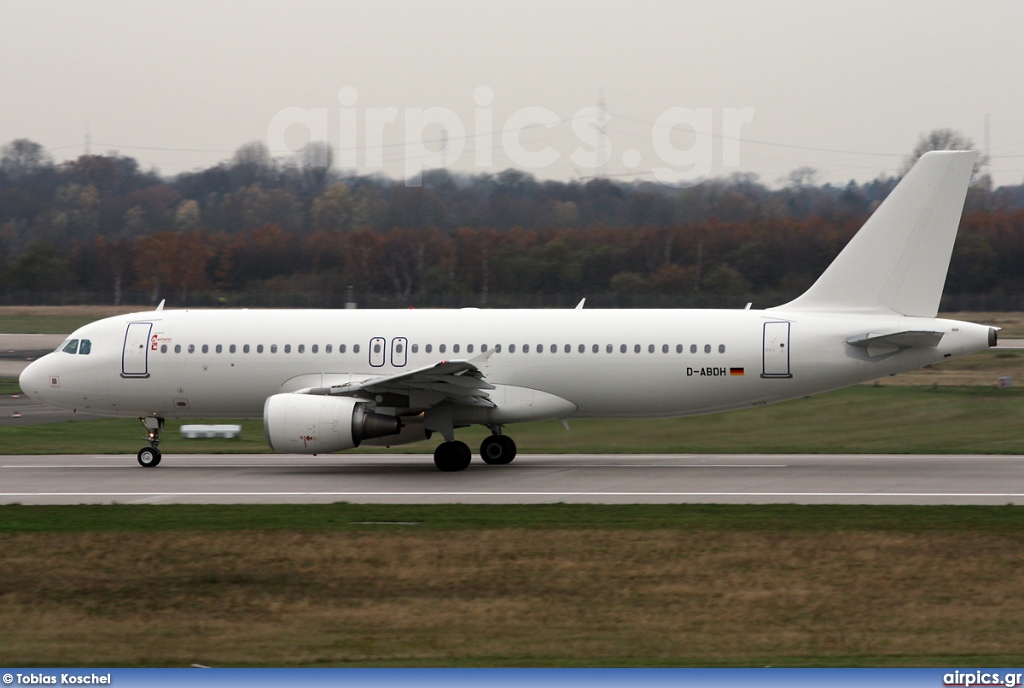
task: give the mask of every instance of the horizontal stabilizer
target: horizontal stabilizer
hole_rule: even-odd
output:
[[[865,349],[869,357],[873,357],[897,352],[899,349],[915,347],[937,347],[942,338],[944,333],[932,331],[905,331],[897,333],[882,334],[867,333],[846,338],[846,344]]]
[[[918,347],[936,347],[942,339],[944,333],[931,331],[904,331],[902,332],[882,335],[869,333],[847,338],[847,343],[851,345],[865,347],[875,344],[889,343],[901,348]]]

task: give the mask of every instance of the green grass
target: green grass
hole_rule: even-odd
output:
[[[82,505],[64,506],[0,505],[0,533],[28,532],[45,533],[286,530],[299,531],[349,531],[368,532],[440,530],[545,529],[595,530],[604,529],[800,533],[844,532],[957,533],[1018,534],[1024,531],[1024,506],[813,505],[757,505],[645,504],[623,505],[578,504],[517,505],[413,505],[336,503],[327,505],[297,504],[263,505]]]
[[[80,327],[100,319],[103,316],[87,315],[10,315],[0,317],[0,332],[5,333],[32,334],[68,334]],[[143,306],[137,310],[144,310]]]
[[[521,424],[506,428],[523,453],[996,453],[1024,454],[1024,388],[998,389],[991,387],[885,387],[859,386],[817,396],[749,410],[689,418],[656,420],[571,420],[569,433],[556,421]],[[27,426],[0,427],[0,454],[95,453],[134,453],[142,446],[143,428],[133,419],[108,419]],[[168,420],[160,449],[167,453],[242,453],[267,452],[261,420],[243,420],[240,440],[181,440],[180,421]],[[418,453],[433,451],[436,440],[388,449],[363,448],[359,451]],[[457,436],[475,449],[488,431],[477,427],[457,430]]]
[[[0,378],[0,395],[23,394],[17,379],[15,378]]]

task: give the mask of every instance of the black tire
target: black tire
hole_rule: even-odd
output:
[[[442,471],[447,472],[454,472],[463,470],[469,466],[472,459],[472,455],[468,445],[460,441],[443,442],[435,449],[434,456],[434,461],[437,468]]]
[[[162,456],[160,451],[154,447],[145,447],[138,452],[137,457],[139,464],[145,468],[151,468],[156,466],[160,463]]]
[[[515,458],[517,449],[514,442],[510,437],[502,435],[491,435],[483,440],[480,449],[480,455],[484,462],[491,465],[506,465],[512,462]]]

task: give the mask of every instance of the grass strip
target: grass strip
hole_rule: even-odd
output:
[[[292,504],[264,505],[0,505],[0,533],[52,533],[285,530],[300,531],[358,531],[540,529],[594,530],[599,529],[808,533],[839,532],[964,533],[1024,533],[1024,506],[842,505],[753,505],[647,504],[625,505],[576,504],[525,505],[383,505],[338,503],[327,505]]]
[[[519,424],[507,428],[522,453],[777,453],[1024,454],[1024,388],[964,387],[857,386],[805,399],[729,413],[674,419],[636,420],[571,420],[569,433],[556,421]],[[0,427],[0,454],[72,454],[93,453],[134,454],[143,444],[141,426],[133,418]],[[166,453],[268,453],[261,420],[243,420],[240,440],[182,440],[179,426],[186,421],[168,420],[160,449]],[[360,447],[365,452],[432,453],[436,440],[390,448]],[[457,436],[475,450],[488,431],[480,426],[458,430]]]

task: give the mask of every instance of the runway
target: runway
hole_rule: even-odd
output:
[[[166,455],[159,468],[142,469],[132,456],[0,456],[0,503],[44,504],[177,503],[450,503],[501,504],[558,503],[708,503],[893,504],[1024,504],[1024,456],[791,455],[521,455],[509,466],[486,466],[477,458],[467,471],[441,474],[427,455],[375,455],[343,454],[320,457],[257,454],[253,455]]]

